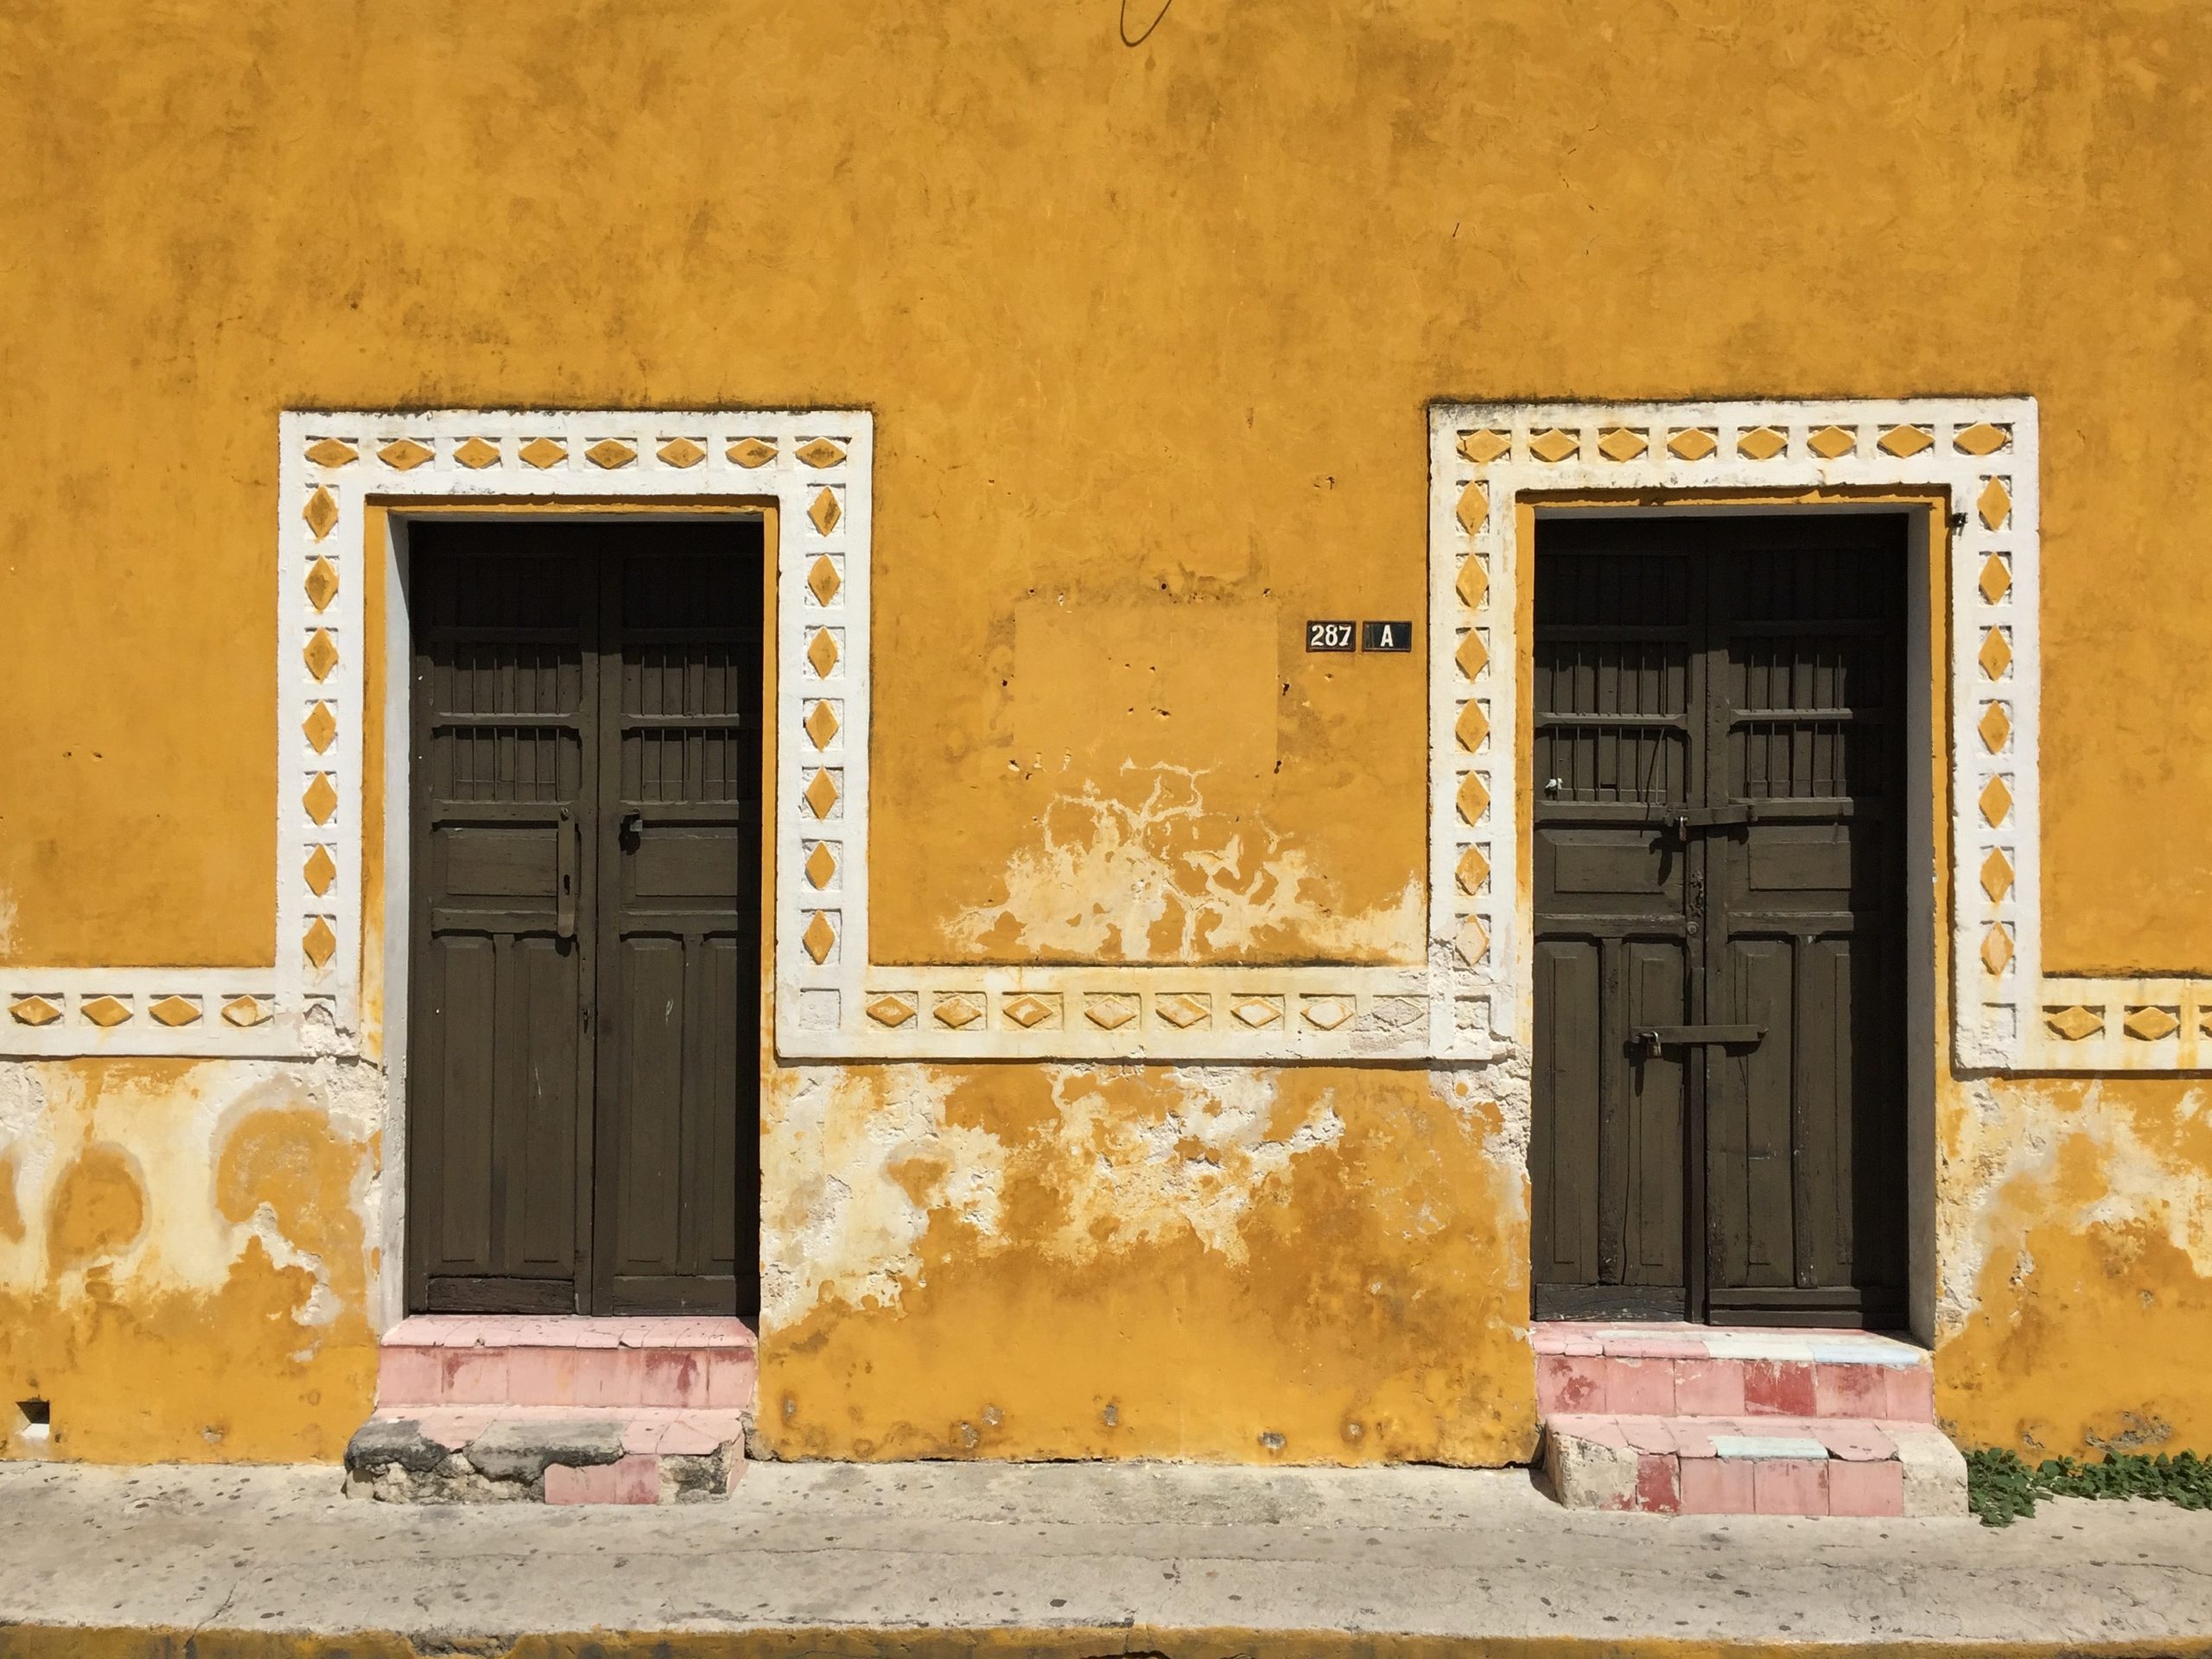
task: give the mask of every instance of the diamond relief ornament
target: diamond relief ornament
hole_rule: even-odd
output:
[[[1982,888],[1991,902],[2000,902],[2011,890],[2014,883],[2015,874],[2009,860],[2001,849],[1993,849],[1982,863],[1980,878]]]
[[[827,607],[841,589],[842,582],[836,563],[825,554],[817,557],[809,569],[806,585],[818,604]]]
[[[756,437],[746,437],[732,443],[726,451],[728,460],[747,470],[756,469],[774,459],[778,453],[775,444]]]
[[[1980,809],[1986,823],[1993,828],[2000,825],[2012,809],[2013,798],[2002,776],[1993,778],[1981,793],[1979,802]]]
[[[827,842],[817,842],[804,863],[804,873],[810,886],[818,890],[826,889],[836,877],[837,868],[836,857]]]
[[[2001,529],[2011,513],[2012,499],[2002,478],[1991,477],[1977,501],[1977,511],[1985,527],[1993,531]]]
[[[61,1019],[63,1009],[56,1001],[39,995],[26,995],[14,999],[10,1005],[10,1017],[17,1023],[34,1027],[42,1027]]]
[[[2173,1034],[2180,1027],[2181,1022],[2175,1014],[2168,1008],[2152,1006],[2131,1007],[2123,1021],[2123,1028],[2129,1036],[2141,1041],[2158,1041]]]
[[[1186,993],[1179,993],[1157,998],[1154,1006],[1158,1017],[1179,1030],[1208,1021],[1211,1017],[1211,1000],[1202,995]]]
[[[691,439],[679,436],[664,442],[656,452],[658,459],[665,465],[676,469],[690,469],[706,459],[707,450]]]
[[[1456,866],[1455,879],[1461,891],[1471,895],[1481,893],[1488,882],[1491,868],[1489,861],[1482,849],[1478,846],[1469,846],[1463,852]]]
[[[1978,660],[1987,677],[1993,681],[2003,678],[2012,660],[2012,653],[2005,631],[2001,628],[1992,628],[1986,634],[1978,655]]]
[[[331,703],[319,701],[312,706],[309,714],[302,723],[302,730],[313,749],[318,753],[327,752],[334,739],[336,724]]]
[[[1490,730],[1489,720],[1480,702],[1471,697],[1464,703],[1455,723],[1455,734],[1462,748],[1470,753],[1478,752]]]
[[[318,629],[311,637],[302,653],[304,662],[315,679],[319,681],[325,679],[339,663],[340,656],[334,639],[327,630]]]
[[[913,1019],[918,1010],[918,1001],[910,994],[887,993],[878,995],[868,1004],[865,1011],[870,1019],[887,1027],[896,1028]]]
[[[1464,821],[1471,825],[1480,823],[1490,800],[1488,788],[1478,773],[1470,772],[1464,778],[1457,794],[1457,807]]]
[[[80,1003],[79,1010],[82,1016],[94,1025],[102,1028],[111,1028],[130,1019],[132,1011],[128,1003],[112,995],[103,995]]]
[[[318,896],[327,893],[335,880],[337,873],[336,865],[328,847],[317,843],[304,864],[302,871],[303,879],[311,891]]]
[[[1479,917],[1470,915],[1462,918],[1454,941],[1456,949],[1462,960],[1470,967],[1479,966],[1488,953],[1490,940],[1488,931]]]
[[[311,818],[319,824],[327,823],[335,811],[338,803],[338,797],[330,773],[319,772],[315,775],[302,798],[302,804]]]
[[[1469,610],[1478,610],[1482,608],[1489,590],[1489,576],[1484,559],[1478,554],[1463,561],[1459,570],[1456,590],[1463,605]]]
[[[1505,434],[1494,430],[1484,429],[1460,434],[1457,445],[1459,454],[1477,466],[1487,465],[1510,451],[1510,440]]]
[[[1785,450],[1789,442],[1786,435],[1770,427],[1760,427],[1744,433],[1738,442],[1738,453],[1751,460],[1763,461],[1770,459]]]
[[[311,494],[302,514],[316,541],[323,540],[338,521],[339,512],[335,499],[327,488],[319,485]]]
[[[454,460],[462,467],[474,470],[481,470],[499,464],[502,457],[498,445],[480,436],[470,436],[454,451]]]
[[[1648,442],[1640,432],[1623,426],[1607,429],[1601,434],[1598,447],[1600,454],[1607,459],[1618,463],[1624,463],[1641,457],[1649,448]]]
[[[1003,1016],[1021,1029],[1032,1029],[1046,1020],[1057,1017],[1058,1004],[1031,994],[1024,994],[1003,1003],[1001,1007]]]
[[[1924,451],[1933,444],[1934,439],[1927,429],[1915,425],[1900,425],[1890,429],[1882,434],[1877,444],[1884,452],[1898,458],[1909,458]]]
[[[823,700],[813,704],[804,722],[804,730],[817,750],[826,749],[839,730],[839,721],[830,702]]]
[[[1232,1002],[1230,1011],[1233,1016],[1248,1027],[1259,1030],[1276,1022],[1281,1018],[1281,1010],[1277,1000],[1258,995],[1248,995]]]
[[[1961,453],[1978,457],[1993,454],[2004,448],[2010,438],[2006,429],[1989,423],[1980,423],[1960,431],[1955,437],[1955,447]]]
[[[2014,947],[2010,930],[2001,924],[1993,924],[1986,933],[1980,953],[1986,971],[1993,976],[2001,975],[2012,958]]]
[[[968,994],[951,994],[937,996],[932,1004],[932,1016],[941,1024],[954,1029],[963,1028],[982,1017],[984,1010],[979,998]]]
[[[1102,1030],[1115,1031],[1135,1018],[1138,1011],[1137,1001],[1134,996],[1115,994],[1089,995],[1085,1000],[1084,1018]]]
[[[358,459],[358,452],[353,446],[340,439],[325,437],[309,445],[304,452],[306,459],[316,465],[329,468],[340,467]]]
[[[149,1015],[158,1023],[167,1027],[175,1028],[196,1022],[201,1016],[201,1008],[196,1001],[176,995],[168,995],[152,1003],[148,1009]]]
[[[1679,459],[1689,461],[1700,461],[1713,454],[1719,447],[1716,435],[1710,429],[1693,428],[1674,431],[1668,441],[1668,449]]]
[[[816,437],[794,451],[794,457],[811,468],[821,469],[839,464],[846,459],[846,451],[838,444],[826,438]]]
[[[533,468],[542,470],[549,469],[565,461],[567,454],[565,445],[550,437],[539,436],[531,439],[518,450],[518,457]]]
[[[2070,1041],[2080,1041],[2103,1030],[2102,1013],[2078,1005],[2046,1014],[2046,1025],[2055,1033]]]
[[[802,943],[810,958],[819,966],[824,962],[836,944],[836,934],[824,912],[814,912],[802,936]]]
[[[266,1006],[257,998],[242,995],[224,1003],[221,1012],[226,1023],[239,1028],[250,1028],[264,1023],[270,1016]]]
[[[804,798],[817,820],[826,820],[839,798],[839,791],[836,783],[827,770],[817,770],[804,792]]]
[[[1480,531],[1487,518],[1489,512],[1489,493],[1482,480],[1474,480],[1468,482],[1459,495],[1455,511],[1456,518],[1465,532],[1471,536]]]
[[[1580,441],[1575,435],[1554,427],[1533,436],[1529,443],[1530,453],[1547,463],[1556,463],[1579,453]]]
[[[327,919],[317,916],[307,930],[302,940],[303,951],[309,963],[318,969],[326,967],[336,950],[336,938]]]
[[[1808,446],[1817,457],[1833,461],[1856,452],[1857,435],[1854,430],[1834,425],[1827,425],[1811,434],[1808,440]]]
[[[604,470],[617,470],[632,464],[637,460],[637,450],[630,443],[618,439],[608,438],[597,441],[584,451],[584,458],[595,467]]]
[[[839,656],[836,638],[826,629],[818,629],[811,638],[806,653],[807,659],[818,678],[826,679],[836,665]]]
[[[1489,661],[1489,651],[1478,630],[1470,629],[1464,635],[1455,654],[1455,660],[1464,676],[1471,681],[1478,677]]]
[[[2003,750],[2011,734],[2012,725],[2005,704],[1993,702],[1987,708],[1978,724],[1977,730],[1986,747],[1993,753]]]
[[[318,556],[310,567],[304,585],[306,593],[316,612],[326,610],[339,591],[340,581],[336,568],[325,557]]]
[[[1325,1031],[1332,1031],[1350,1020],[1356,1010],[1355,1000],[1349,996],[1321,995],[1306,996],[1301,1000],[1301,1015],[1311,1027]]]
[[[2012,582],[2009,567],[2005,559],[1993,553],[1984,563],[1980,575],[1978,588],[1986,602],[1992,605],[2000,603],[2010,591]]]
[[[429,447],[410,438],[401,438],[387,443],[378,450],[378,456],[386,465],[399,472],[410,471],[433,459],[434,453]]]
[[[824,486],[814,498],[808,510],[808,517],[821,535],[828,537],[842,519],[842,512],[834,492]]]

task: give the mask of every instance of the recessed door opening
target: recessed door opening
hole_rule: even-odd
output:
[[[1649,1319],[1899,1328],[1908,1317],[1907,1065],[1909,520],[1901,514],[1560,517],[1540,520],[1534,564],[1534,944],[1533,1306],[1537,1319]]]
[[[408,1064],[408,1306],[410,1312],[753,1314],[758,1306],[763,527],[759,521],[421,521],[409,531],[410,779]]]

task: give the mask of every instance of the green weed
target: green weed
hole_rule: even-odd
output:
[[[2010,1449],[1983,1449],[1967,1452],[1969,1507],[1986,1526],[2000,1527],[2035,1512],[2039,1498],[2065,1497],[2105,1499],[2143,1498],[2166,1501],[2188,1510],[2212,1510],[2212,1461],[2191,1452],[2152,1456],[2109,1452],[2101,1462],[2081,1462],[2069,1456],[2049,1459],[2031,1467]]]

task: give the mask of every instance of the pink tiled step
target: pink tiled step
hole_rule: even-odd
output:
[[[594,1318],[420,1315],[400,1321],[382,1340],[379,1359],[378,1408],[470,1407],[645,1408],[750,1411],[755,1398],[756,1355],[754,1333],[741,1319],[715,1318]]]
[[[1545,1418],[1544,1462],[1554,1495],[1567,1508],[1636,1510],[1667,1514],[1879,1516],[1964,1514],[1966,1468],[1961,1454],[1936,1428],[1923,1422],[1831,1416],[1662,1416],[1643,1414],[1560,1413]]]
[[[1858,1331],[1717,1327],[1677,1324],[1603,1324],[1541,1322],[1534,1327],[1538,1402],[1543,1413],[1872,1419],[1933,1423],[1932,1370],[1927,1351],[1907,1340]]]

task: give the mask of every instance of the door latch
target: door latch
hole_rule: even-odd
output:
[[[642,837],[643,813],[635,810],[625,812],[618,823],[618,840],[625,851],[633,851],[639,846]]]
[[[559,939],[569,940],[575,938],[577,914],[577,892],[581,859],[581,830],[569,809],[562,808],[556,827],[556,934]]]
[[[1662,1049],[1673,1047],[1751,1047],[1760,1044],[1766,1033],[1765,1026],[1747,1024],[1657,1026],[1636,1028],[1630,1034],[1630,1049],[1655,1058]]]

